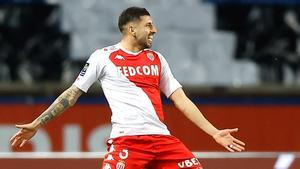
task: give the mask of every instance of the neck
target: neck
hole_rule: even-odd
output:
[[[135,53],[140,51],[144,49],[143,48],[135,42],[133,42],[135,41],[128,38],[124,38],[126,37],[122,38],[121,42],[120,43],[123,48],[127,50]]]

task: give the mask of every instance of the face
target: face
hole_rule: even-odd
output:
[[[141,49],[150,48],[151,48],[154,35],[157,31],[156,27],[154,25],[152,20],[150,16],[144,15],[146,16],[141,16],[139,21],[136,22],[133,27],[133,35],[135,39],[138,46],[140,46]]]

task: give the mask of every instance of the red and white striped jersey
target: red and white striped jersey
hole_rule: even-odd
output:
[[[163,123],[164,119],[160,94],[160,90],[168,97],[177,89],[181,87],[179,83],[174,77],[171,72],[168,64],[163,56],[158,52],[148,49],[142,50],[136,53],[128,51],[122,48],[120,44],[116,44],[102,49],[96,50],[90,57],[74,83],[74,85],[83,91],[86,92],[94,82],[99,81],[112,112],[111,123],[112,121],[112,129],[110,137],[113,138],[126,135],[141,135],[156,134],[171,135],[165,124]]]

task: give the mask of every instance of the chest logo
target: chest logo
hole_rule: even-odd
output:
[[[158,65],[145,65],[143,66],[135,66],[137,67],[129,66],[118,66],[117,68],[118,72],[124,74],[126,76],[134,76],[138,75],[143,76],[159,76],[159,70]]]
[[[154,61],[154,57],[153,53],[148,52],[146,55],[147,55],[148,59],[151,59],[149,60]]]
[[[120,55],[116,55],[114,59],[121,60],[125,60],[125,58],[124,57]]]

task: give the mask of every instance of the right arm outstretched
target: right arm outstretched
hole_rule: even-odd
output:
[[[31,123],[20,125],[16,125],[16,127],[20,129],[10,140],[11,144],[14,147],[18,147],[16,146],[22,147],[27,141],[31,139],[42,125],[44,125],[56,117],[64,112],[65,110],[74,105],[83,92],[78,88],[76,86],[72,85],[72,86],[63,92],[46,110],[38,117],[33,121]]]

